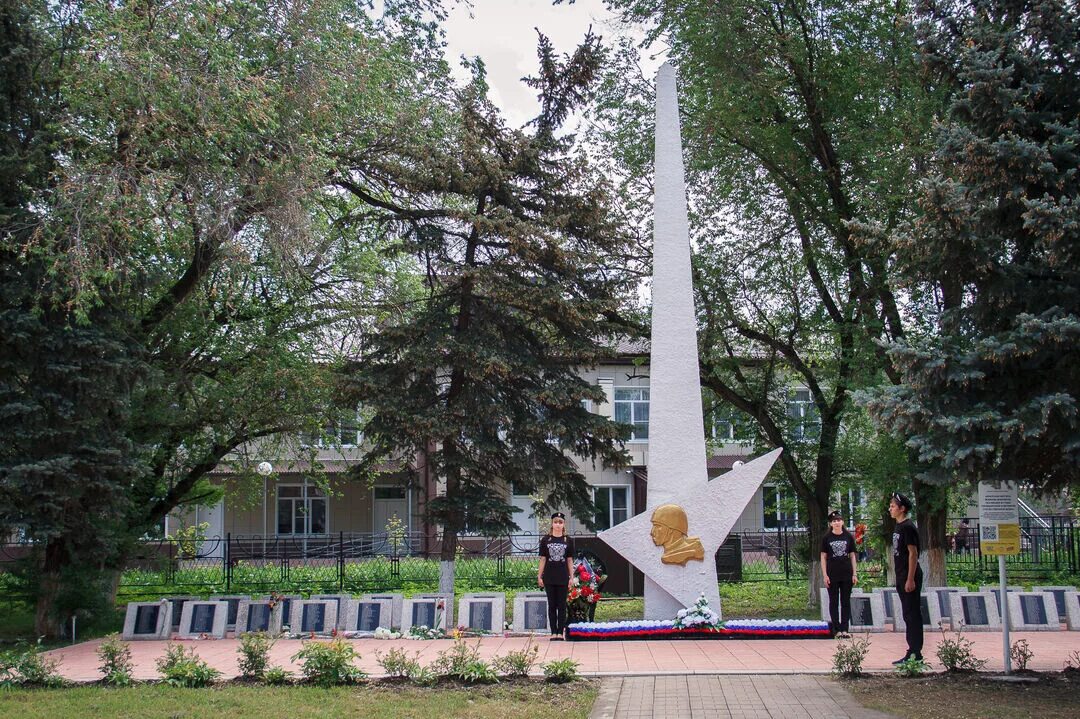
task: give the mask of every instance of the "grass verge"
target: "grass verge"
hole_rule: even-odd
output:
[[[122,689],[88,686],[57,690],[13,690],[0,693],[0,715],[8,719],[54,719],[58,717],[105,716],[115,719],[193,719],[227,717],[231,719],[286,717],[293,719],[335,718],[394,719],[444,719],[449,716],[482,719],[527,719],[556,716],[565,719],[585,719],[593,705],[599,684],[588,680],[565,685],[550,685],[532,681],[477,687],[439,687],[427,689],[378,685],[322,689],[304,686],[268,687],[231,684],[203,690],[180,689],[161,685],[143,685]]]

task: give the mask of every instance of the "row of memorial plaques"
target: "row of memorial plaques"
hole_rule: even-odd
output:
[[[997,592],[989,591],[971,592],[955,587],[934,587],[920,595],[921,611],[924,628],[936,628],[947,624],[955,630],[962,626],[965,630],[998,630],[1001,624]],[[1060,630],[1063,619],[1070,630],[1080,630],[1080,593],[1070,587],[1054,587],[1054,591],[1007,591],[1010,625],[1017,630]],[[885,631],[885,620],[891,620],[894,632],[906,629],[895,588],[874,588],[872,595],[856,589],[852,592],[850,626],[853,631]],[[821,588],[821,613],[823,622],[829,620],[827,589]],[[1058,609],[1065,606],[1064,614]]]

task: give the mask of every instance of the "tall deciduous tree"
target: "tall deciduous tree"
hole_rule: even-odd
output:
[[[1076,484],[1080,477],[1080,229],[1077,219],[1080,191],[1080,19],[1075,3],[981,0],[973,2],[926,2],[920,8],[926,65],[955,92],[951,110],[939,133],[932,173],[922,185],[923,218],[908,232],[893,236],[897,253],[911,286],[942,285],[948,307],[938,332],[892,345],[890,352],[903,375],[902,385],[881,389],[867,405],[880,422],[908,440],[937,482],[1013,479],[1042,490]]]
[[[595,364],[604,356],[611,327],[603,317],[616,309],[628,288],[625,278],[609,265],[609,258],[625,254],[626,236],[610,214],[607,183],[571,150],[572,136],[558,134],[562,124],[584,97],[600,63],[599,41],[591,34],[572,56],[559,58],[545,37],[539,40],[540,75],[529,82],[538,90],[542,109],[527,131],[508,129],[486,97],[486,86],[479,66],[471,84],[452,93],[456,103],[443,144],[433,147],[401,144],[385,153],[344,159],[336,183],[381,213],[406,252],[414,255],[425,271],[425,295],[397,320],[384,323],[346,377],[346,392],[373,413],[365,430],[373,462],[384,455],[422,453],[445,487],[445,493],[429,504],[427,519],[442,525],[442,589],[451,591],[458,534],[466,530],[505,532],[515,527],[506,490],[540,497],[546,507],[567,507],[588,524],[594,512],[588,485],[570,455],[616,467],[625,460],[619,444],[625,429],[591,411],[583,403],[604,401],[603,392],[580,377],[579,368]]]
[[[912,194],[936,100],[923,86],[916,60],[914,33],[908,3],[838,2],[815,0],[735,0],[729,3],[613,0],[626,18],[649,21],[653,38],[667,43],[679,70],[695,239],[699,250],[694,261],[701,319],[702,384],[716,396],[755,420],[766,444],[785,447],[780,463],[786,480],[805,507],[813,545],[824,532],[836,475],[837,444],[853,390],[896,374],[876,340],[900,337],[907,331],[903,303],[890,276],[888,254],[881,246],[858,241],[855,223],[872,221],[891,228],[915,211]],[[930,543],[943,577],[944,522]],[[613,108],[627,91],[616,79],[607,108]],[[628,163],[641,158],[633,142],[623,142]],[[817,599],[818,568],[812,563],[811,602]],[[807,402],[792,403],[796,389],[806,393]],[[611,143],[618,148],[621,129]]]
[[[41,64],[4,65],[5,81],[28,91],[27,100],[6,115],[6,143],[27,147],[42,105],[53,136],[35,165],[27,151],[5,166],[5,206],[12,186],[23,214],[5,225],[4,273],[23,284],[8,300],[19,314],[5,315],[27,343],[6,346],[2,365],[5,412],[26,432],[21,450],[4,458],[23,469],[0,477],[0,491],[24,498],[36,468],[48,466],[57,478],[49,483],[54,495],[40,513],[23,502],[4,503],[2,522],[19,529],[51,558],[39,586],[39,632],[55,635],[61,619],[56,594],[64,568],[83,565],[115,571],[123,553],[119,538],[140,537],[176,507],[205,498],[205,475],[233,450],[258,438],[320,426],[330,403],[329,366],[346,341],[376,321],[380,304],[394,299],[399,268],[379,256],[373,243],[358,242],[326,181],[340,137],[370,144],[422,85],[424,72],[443,75],[445,68],[428,60],[434,47],[412,10],[427,8],[428,0],[387,3],[387,14],[376,20],[350,0],[298,4],[279,0],[116,3],[94,0],[82,3],[34,5],[4,28],[9,48],[36,31],[50,53],[66,52],[44,87],[32,74]],[[71,434],[75,429],[103,445],[95,486],[84,483],[93,466],[60,461],[84,449]],[[140,471],[105,462],[104,445],[113,441],[124,459],[138,460]],[[108,553],[76,540],[92,529],[112,547]],[[53,359],[40,369],[34,346]],[[41,443],[51,432],[66,443]]]

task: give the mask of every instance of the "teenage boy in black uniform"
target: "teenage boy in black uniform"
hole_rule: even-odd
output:
[[[922,660],[923,634],[923,619],[921,613],[921,591],[923,580],[923,574],[918,562],[920,543],[918,532],[915,525],[908,516],[912,507],[912,501],[902,494],[894,493],[890,499],[889,508],[890,515],[896,522],[892,536],[892,542],[896,587],[903,618],[906,624],[907,654],[892,664],[899,664],[911,658]]]

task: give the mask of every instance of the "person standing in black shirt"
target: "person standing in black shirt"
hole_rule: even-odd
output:
[[[559,511],[551,514],[551,533],[541,539],[539,549],[540,562],[538,573],[538,584],[547,593],[549,624],[552,639],[562,639],[567,624],[567,598],[569,582],[573,573],[574,541],[565,535],[565,515]]]
[[[853,535],[845,529],[843,516],[834,510],[828,517],[830,530],[823,538],[820,549],[821,568],[829,599],[830,627],[838,638],[849,638],[850,606],[850,599],[853,586],[857,584],[856,546]]]
[[[918,563],[920,544],[917,528],[908,516],[912,507],[911,500],[902,494],[894,493],[890,499],[889,510],[890,515],[896,522],[892,536],[896,588],[906,628],[907,654],[892,664],[899,664],[911,658],[922,660],[923,634],[923,620],[921,612],[921,591],[923,579],[922,570]]]

